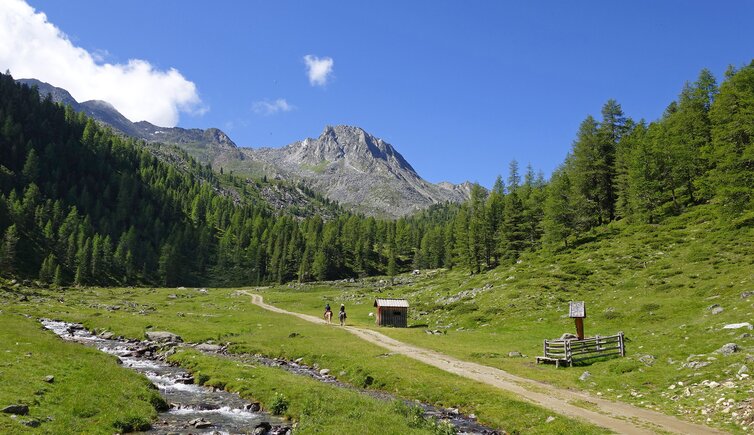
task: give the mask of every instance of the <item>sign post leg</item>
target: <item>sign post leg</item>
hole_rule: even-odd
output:
[[[580,318],[575,318],[575,322],[577,334],[579,340],[583,340],[584,338],[584,333],[583,318],[578,317]]]

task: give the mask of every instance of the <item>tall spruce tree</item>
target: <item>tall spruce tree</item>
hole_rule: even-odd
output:
[[[710,118],[712,122],[712,142],[714,165],[708,176],[708,184],[712,186],[722,206],[722,214],[728,218],[735,216],[745,211],[751,211],[754,206],[754,62],[751,64],[733,73],[729,73],[730,77],[720,86],[720,90],[710,110]]]
[[[574,211],[572,205],[572,196],[573,190],[565,164],[553,172],[548,188],[548,192],[544,207],[544,216],[543,220],[544,234],[546,239],[549,244],[556,245],[562,243],[564,247],[568,247],[569,241],[575,233],[576,229],[575,224]]]

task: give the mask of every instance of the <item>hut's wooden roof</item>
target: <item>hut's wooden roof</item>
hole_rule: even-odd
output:
[[[405,299],[381,299],[379,298],[375,300],[374,305],[376,307],[404,308],[408,308],[410,303]]]

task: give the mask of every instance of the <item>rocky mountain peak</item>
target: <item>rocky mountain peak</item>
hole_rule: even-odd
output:
[[[237,145],[231,140],[229,136],[222,131],[216,128],[208,128],[204,133],[211,141],[220,145],[232,148],[237,148]]]
[[[360,168],[370,167],[376,164],[385,165],[399,171],[406,171],[416,176],[416,172],[400,153],[388,143],[368,133],[360,127],[341,125],[333,126],[327,125],[318,138],[308,138],[304,140],[287,146],[286,151],[292,159],[305,164],[316,165],[324,162],[333,163],[343,160],[350,165]]]

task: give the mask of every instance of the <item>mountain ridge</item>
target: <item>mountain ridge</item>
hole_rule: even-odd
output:
[[[327,125],[317,138],[308,138],[277,148],[240,148],[226,133],[216,128],[205,129],[157,126],[146,121],[131,122],[106,101],[92,100],[80,103],[66,90],[35,79],[21,79],[17,82],[37,87],[41,95],[51,95],[53,101],[66,104],[125,135],[149,142],[175,144],[203,163],[233,171],[239,175],[259,178],[268,177],[306,182],[311,188],[326,197],[367,215],[396,218],[408,215],[438,203],[466,201],[470,194],[470,183],[455,184],[444,182],[433,184],[423,179],[412,166],[392,145],[356,126]]]

